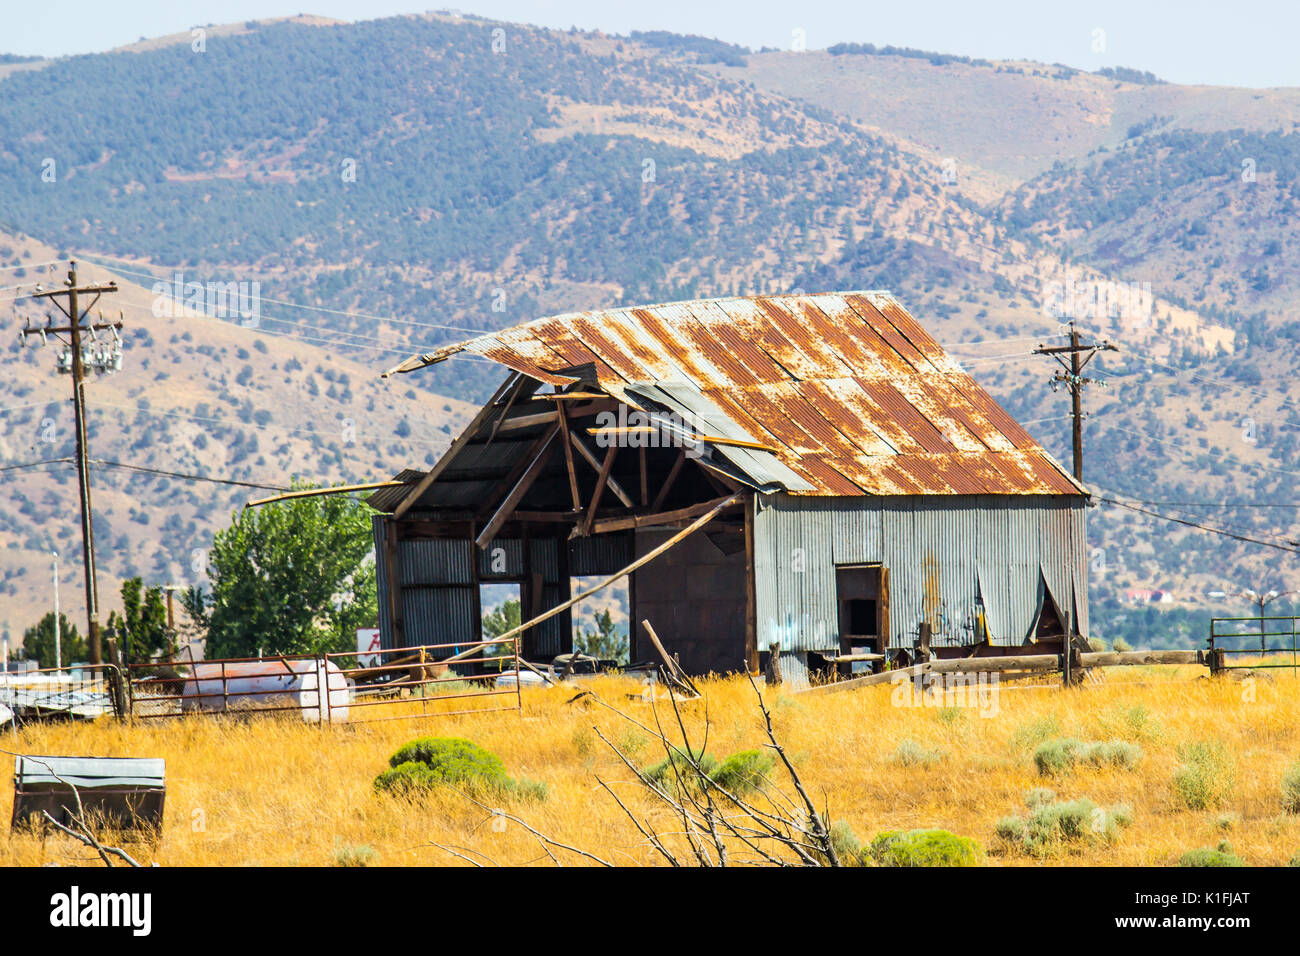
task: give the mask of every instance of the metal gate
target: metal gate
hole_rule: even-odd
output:
[[[455,644],[436,644],[380,650],[360,654],[351,652],[178,662],[154,662],[130,667],[128,712],[134,717],[148,719],[198,714],[286,713],[309,723],[329,724],[436,718],[443,715],[522,710],[519,646],[517,637]]]
[[[1238,618],[1212,618],[1208,642],[1213,670],[1290,668],[1300,673],[1300,656],[1297,652],[1297,641],[1300,636],[1300,618],[1294,616],[1256,617]]]

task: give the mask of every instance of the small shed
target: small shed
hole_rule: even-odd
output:
[[[631,574],[628,589],[631,622],[647,619],[690,673],[757,668],[771,645],[780,644],[783,666],[861,670],[917,657],[1059,651],[1067,639],[1088,634],[1086,490],[1013,420],[888,292],[861,291],[702,300],[546,317],[413,357],[386,374],[407,373],[462,353],[488,358],[509,370],[505,381],[431,470],[400,472],[401,485],[373,494],[383,645],[390,647],[473,640],[480,634],[479,587],[498,580],[519,583],[524,620],[566,602],[576,577],[615,574],[715,508],[707,524]],[[540,661],[571,650],[572,628],[567,611],[525,632],[523,654]],[[653,657],[632,626],[633,659]]]

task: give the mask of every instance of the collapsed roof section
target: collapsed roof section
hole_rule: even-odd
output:
[[[480,433],[543,424],[543,415],[521,415],[520,396],[506,397],[507,388],[525,392],[525,408],[542,382],[571,397],[546,403],[552,420],[561,404],[571,409],[586,399],[588,414],[609,398],[644,415],[656,429],[677,427],[694,434],[690,446],[704,465],[750,487],[813,496],[910,495],[1086,495],[1088,491],[1069,474],[970,377],[888,292],[862,292],[713,299],[547,317],[416,356],[385,373],[410,372],[463,352],[485,356],[523,376],[507,382],[439,465],[456,458],[456,469],[491,468],[492,462],[464,458],[509,454]],[[427,489],[440,469],[436,468],[417,483]]]

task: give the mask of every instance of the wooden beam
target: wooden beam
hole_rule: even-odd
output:
[[[530,401],[556,401],[588,399],[593,400],[609,398],[609,396],[603,393],[578,391],[566,392],[547,393],[536,395],[531,397]]]
[[[585,512],[581,509],[570,511],[532,511],[516,510],[513,515],[513,520],[522,522],[539,523],[574,523],[582,518]]]
[[[643,444],[639,450],[640,503],[643,508],[649,504],[648,494],[648,480],[647,449]]]
[[[769,452],[775,454],[779,451],[772,446],[746,440],[732,439],[721,436],[697,435],[690,436],[689,444],[705,443],[721,446],[738,447]],[[635,434],[644,434],[648,435],[661,433],[661,429],[652,425],[644,426],[616,426],[594,427],[586,429],[587,434],[598,437],[602,435],[613,437]]]
[[[490,492],[483,497],[479,504],[477,514],[480,518],[489,513],[495,504],[513,488],[525,471],[549,444],[558,429],[558,423],[533,441],[529,447],[514,463],[504,477],[499,479]]]
[[[564,602],[500,635],[497,639],[505,639],[536,625],[567,610],[584,599],[623,578],[631,574],[708,524],[717,512],[741,497],[739,493],[727,499],[716,509],[702,516],[693,523],[639,558],[596,584]]]
[[[489,543],[542,472],[549,457],[552,442],[559,429],[557,425],[549,431],[542,441],[542,445],[514,486],[480,533],[475,542],[478,548],[483,549]]]
[[[1166,664],[1181,665],[1208,665],[1206,652],[1198,649],[1191,650],[1163,650],[1116,652],[1085,652],[1078,655],[1081,667],[1125,666]]]
[[[797,693],[819,694],[834,693],[875,685],[906,681],[930,673],[1001,673],[1014,672],[1026,674],[1051,673],[1061,668],[1061,655],[1023,655],[944,659],[920,663],[908,668],[890,670],[861,677],[813,687]]]
[[[495,438],[498,431],[508,415],[512,406],[522,392],[527,380],[521,376],[519,380],[511,391],[504,407],[494,423],[493,427],[484,445],[490,445]]]
[[[298,490],[284,493],[265,498],[247,501],[244,507],[249,508],[260,506],[264,504],[293,499],[344,493],[352,493],[369,490],[376,490],[384,488],[406,486],[409,482],[399,481],[377,482]]]
[[[387,584],[385,600],[388,602],[390,630],[390,638],[394,647],[404,646],[404,624],[401,597],[401,573],[399,555],[397,518],[393,517],[384,520],[381,525],[384,530],[384,543]]]
[[[602,463],[578,435],[571,431],[570,436],[573,445],[590,465],[599,473],[602,468]],[[626,507],[630,508],[635,507],[632,500],[618,482],[610,476],[607,483],[609,487]]]
[[[598,520],[593,523],[592,530],[596,533],[602,533],[661,525],[693,518],[709,510],[721,502],[728,499],[730,494],[722,497],[672,511],[630,516],[623,516]]]
[[[450,462],[472,438],[493,411],[496,403],[521,376],[517,373],[513,373],[502,384],[489,402],[482,407],[459,437],[455,439],[447,450],[434,466],[412,489],[393,511],[392,517],[396,519],[401,518],[414,504],[432,484]]]
[[[581,529],[581,534],[585,536],[590,534],[596,511],[609,479],[613,464],[619,449],[617,444],[611,444],[607,450],[605,458],[598,475],[596,484]]]
[[[524,414],[502,421],[499,431],[511,431],[538,425],[548,424],[557,420],[558,416],[556,408],[547,411]],[[592,400],[575,408],[569,408],[570,419],[584,418],[617,407],[615,400],[608,398]]]
[[[652,506],[652,511],[659,511],[671,488],[685,462],[685,451],[683,448],[679,453],[656,497]]]
[[[573,457],[573,451],[565,406],[562,404],[558,406],[560,430],[564,451],[573,509],[578,512],[582,507]]]

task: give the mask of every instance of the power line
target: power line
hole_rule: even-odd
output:
[[[1175,439],[1160,438],[1148,433],[1138,431],[1113,424],[1108,423],[1106,427],[1131,434],[1149,441],[1177,448],[1187,454],[1198,455],[1202,454],[1202,450],[1197,449]],[[1300,476],[1300,471],[1280,468],[1253,462],[1240,462],[1234,463],[1229,461],[1219,454],[1210,455],[1208,449],[1203,452],[1208,455],[1226,467],[1242,470],[1249,468],[1255,468],[1280,474],[1295,476]]]
[[[37,461],[4,466],[0,467],[0,472],[6,472],[30,468],[48,464],[65,463],[70,463],[76,460],[70,457],[48,459]]]
[[[190,421],[223,424],[234,427],[255,428],[292,434],[328,437],[327,433],[314,429],[295,429],[269,423],[264,425],[256,422],[245,422],[235,419],[193,416],[177,412],[99,401],[89,401],[89,405],[139,413],[147,415],[176,418]],[[367,434],[357,434],[356,438],[364,438],[382,442],[391,441],[398,443],[413,444],[442,445],[447,444],[447,440],[402,438],[395,435],[391,436]]]
[[[231,479],[216,478],[209,476],[189,474],[99,459],[93,459],[90,463],[96,466],[112,467],[171,478],[206,482],[250,488],[280,491],[287,491],[292,489],[281,486],[262,483],[247,482]]]
[[[419,327],[467,333],[473,335],[483,334],[483,330],[478,330],[433,323],[423,323],[394,317],[332,309],[324,307],[307,305],[290,301],[259,296],[259,300],[290,307],[350,317],[372,319]],[[155,282],[167,281],[162,278],[148,273],[134,271],[116,266],[99,263],[102,267],[128,275],[151,279]],[[158,266],[159,269],[168,269],[174,272],[184,272],[180,267],[168,267]]]
[[[1294,541],[1282,544],[1263,540],[1202,524],[1185,519],[1149,510],[1111,498],[1099,496],[1098,500],[1104,503],[1114,505],[1135,512],[1159,518],[1211,533],[1217,534],[1237,540],[1260,545],[1291,553],[1300,554],[1300,549]]]
[[[43,262],[30,264],[26,263],[12,266],[0,267],[0,272],[16,271],[21,269],[38,268],[59,264],[62,260],[50,260]]]

